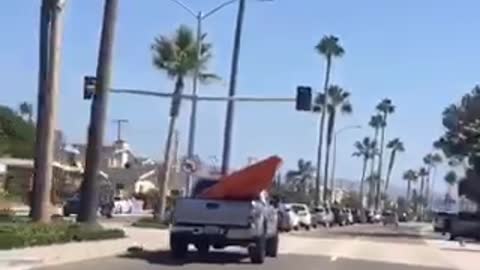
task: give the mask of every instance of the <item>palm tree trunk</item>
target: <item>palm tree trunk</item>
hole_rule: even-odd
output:
[[[324,108],[321,113],[321,116],[319,130],[319,139],[317,153],[316,175],[315,188],[315,204],[318,205],[320,201],[320,189],[322,157],[323,144],[324,128],[325,124],[326,110],[325,110],[328,100],[327,96],[329,81],[331,65],[331,58],[330,55],[327,59],[326,68],[326,72],[324,86],[324,95],[325,95],[323,107]],[[328,180],[324,178],[323,189],[323,201],[326,202],[327,196]]]
[[[373,205],[374,191],[375,184],[374,180],[375,170],[375,160],[378,143],[376,143],[375,146],[374,153],[372,156],[370,171],[371,181],[369,181],[368,203],[369,208],[370,207]],[[377,128],[375,128],[374,133],[374,142],[378,142],[379,129]]]
[[[362,208],[363,208],[364,184],[366,171],[368,163],[368,158],[364,158],[363,164],[362,173],[360,181],[360,190],[359,195],[360,193],[360,199]]]
[[[31,209],[32,220],[36,222],[50,222],[50,217],[49,208],[51,205],[52,171],[52,167],[54,147],[54,132],[56,128],[57,102],[58,94],[60,86],[60,68],[63,25],[63,10],[57,1],[42,1],[42,10],[42,26],[47,27],[44,23],[48,23],[50,19],[50,26],[48,40],[48,49],[43,47],[45,41],[42,36],[40,47],[49,51],[45,59],[41,56],[41,62],[42,68],[47,67],[48,71],[44,74],[40,73],[40,79],[45,79],[43,86],[39,90],[44,93],[39,93],[39,103],[43,107],[38,119],[41,124],[37,130],[36,151],[34,165],[34,179],[33,188],[34,194]],[[47,63],[42,63],[44,59]],[[50,15],[45,14],[49,11]],[[42,32],[47,29],[41,29]],[[46,53],[45,50],[40,53]]]
[[[384,125],[381,130],[381,138],[380,149],[378,167],[378,172],[377,174],[378,178],[376,184],[376,190],[375,205],[375,209],[379,210],[381,195],[381,185],[382,177],[383,157],[385,134],[386,126]],[[385,112],[384,117],[384,123],[386,124],[387,119],[387,115]]]
[[[411,184],[411,180],[407,180],[407,189],[406,198],[407,202],[410,202]]]
[[[336,110],[332,109],[329,114],[329,116],[327,128],[327,136],[326,155],[325,159],[324,176],[325,182],[327,182],[329,172],[330,154],[331,150],[332,138],[334,128],[335,120],[335,111]],[[329,199],[332,204],[334,197],[334,190],[333,181],[332,183],[331,190],[331,194]]]
[[[384,190],[385,195],[388,191],[390,179],[394,164],[395,161],[396,151],[392,150],[390,157],[388,168],[385,185]]]
[[[426,177],[425,196],[424,203],[426,208],[428,209],[430,204],[429,205],[430,191],[430,182],[431,168],[433,167],[429,166],[427,171],[428,173],[428,175]]]
[[[182,76],[179,76],[176,81],[174,94],[172,98],[172,103],[170,113],[170,120],[167,137],[164,155],[164,159],[163,163],[159,169],[157,182],[159,187],[159,196],[157,204],[154,215],[156,220],[160,221],[164,220],[165,216],[167,193],[171,175],[170,170],[170,164],[171,150],[176,121],[179,114],[181,102],[181,95],[183,91],[184,84]]]

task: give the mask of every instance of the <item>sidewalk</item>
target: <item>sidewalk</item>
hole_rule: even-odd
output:
[[[126,252],[129,247],[136,246],[140,246],[147,249],[157,249],[166,248],[168,241],[168,232],[165,230],[124,227],[127,237],[123,239],[87,242],[79,243],[71,243],[39,247],[35,247],[5,251],[0,251],[0,269],[5,270],[9,270],[30,269],[34,267],[57,265],[104,257],[112,256]]]

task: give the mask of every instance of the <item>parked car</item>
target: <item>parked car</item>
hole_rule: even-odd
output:
[[[365,223],[367,222],[366,215],[365,211],[361,209],[351,209],[352,212],[354,223]]]
[[[300,221],[299,217],[288,205],[282,204],[281,204],[279,208],[279,230],[282,231],[288,232],[292,230],[298,230],[300,226]]]
[[[66,200],[63,206],[63,214],[66,218],[67,217],[73,214],[78,214],[80,211],[80,199],[78,195],[74,195],[74,196]]]
[[[432,224],[433,222],[433,228],[434,232],[441,232],[439,233],[445,234],[450,231],[450,227],[451,219],[456,217],[456,213],[450,212],[436,212],[433,218]]]
[[[294,204],[289,204],[289,206],[294,213],[298,216],[299,221],[299,225],[307,230],[311,229],[312,223],[312,216],[308,207],[306,204],[302,204],[292,203]]]
[[[312,219],[312,226],[316,227],[317,225],[321,225],[328,228],[329,227],[334,223],[334,216],[330,208],[324,207],[317,207],[313,210]]]
[[[381,221],[384,226],[391,224],[398,226],[398,217],[396,212],[389,210],[385,210],[387,211],[383,211]]]
[[[345,208],[344,207],[343,211],[346,216],[347,221],[347,225],[351,225],[355,223],[354,220],[354,219],[351,209]]]
[[[450,240],[454,240],[459,237],[464,238],[472,238],[480,242],[480,213],[464,212],[460,212],[456,215],[451,216],[448,220],[448,228],[450,236]]]
[[[334,224],[341,226],[343,226],[347,225],[348,220],[347,216],[343,210],[344,209],[336,208],[338,207],[333,207],[332,210],[334,217]]]

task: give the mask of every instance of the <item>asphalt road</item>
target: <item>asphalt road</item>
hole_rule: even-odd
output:
[[[214,251],[206,258],[201,258],[192,251],[185,261],[176,261],[170,258],[167,250],[148,251],[120,256],[100,259],[53,267],[43,268],[43,270],[83,270],[87,269],[120,270],[178,269],[185,270],[192,269],[199,270],[234,269],[286,270],[297,269],[306,270],[310,269],[335,270],[380,270],[387,269],[392,270],[453,269],[444,258],[437,253],[434,247],[428,246],[420,236],[415,228],[402,228],[385,227],[378,225],[362,225],[339,228],[323,229],[307,232],[296,232],[286,235],[282,235],[281,241],[280,254],[278,258],[269,258],[263,265],[254,265],[250,263],[245,251],[238,249],[233,249],[226,251]]]

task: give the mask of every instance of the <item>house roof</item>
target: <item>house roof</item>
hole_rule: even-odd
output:
[[[107,175],[109,180],[114,184],[122,184],[126,186],[133,185],[137,181],[156,173],[156,166],[140,166],[142,167],[120,168],[105,168],[101,170]]]

